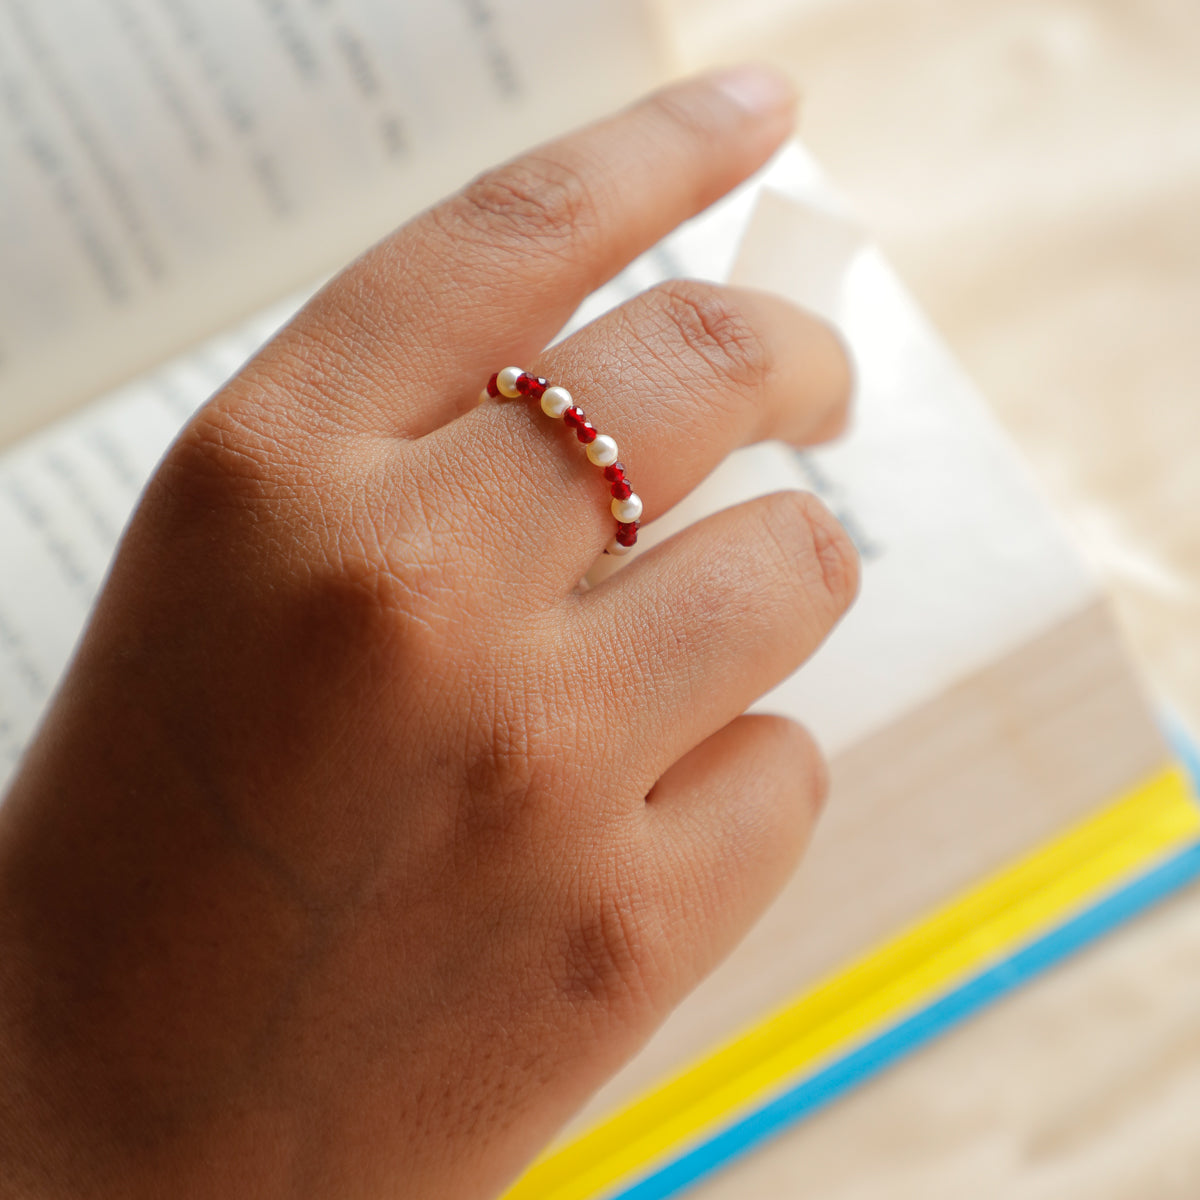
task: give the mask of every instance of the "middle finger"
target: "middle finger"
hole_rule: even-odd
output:
[[[839,338],[825,322],[767,293],[691,281],[671,281],[640,295],[546,352],[529,370],[565,387],[599,432],[614,437],[629,479],[644,506],[642,522],[655,518],[680,500],[738,446],[776,437],[799,445],[824,440],[842,428],[851,386],[851,370]],[[493,573],[521,577],[526,587],[543,587],[549,595],[571,590],[610,540],[616,527],[609,485],[565,423],[546,416],[535,399],[484,404],[428,435],[423,444],[439,477],[457,476],[462,525],[477,531],[463,546],[490,559]]]

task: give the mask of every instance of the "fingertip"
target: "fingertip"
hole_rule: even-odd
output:
[[[792,815],[796,822],[793,835],[796,847],[806,845],[812,827],[824,809],[830,792],[831,778],[826,757],[807,726],[788,716],[771,713],[746,713],[739,719],[761,738],[763,745],[758,753],[760,757],[773,758],[785,764],[782,774],[793,783],[793,794],[797,802]]]
[[[809,444],[821,444],[835,439],[847,433],[857,404],[860,382],[859,367],[852,347],[843,330],[828,320],[817,318],[817,322],[832,349],[829,386],[827,390],[828,402],[823,418],[811,431]]]
[[[709,204],[761,166],[792,131],[796,121],[797,91],[789,78],[776,69],[762,64],[748,64],[685,79],[672,83],[646,99],[646,106],[667,116],[673,139],[682,134],[706,156],[711,170],[721,177],[717,190],[702,197]]]
[[[815,493],[800,489],[787,489],[767,494],[730,511],[737,514],[741,508],[751,519],[750,531],[759,535],[756,545],[763,566],[759,576],[764,589],[768,578],[778,583],[773,599],[787,610],[798,600],[806,604],[807,613],[815,623],[794,628],[806,660],[853,604],[860,586],[860,558],[854,542],[831,509]]]
[[[847,612],[858,597],[861,585],[861,558],[856,545],[838,518],[821,498],[811,493],[802,493],[802,501],[809,526],[816,563],[819,568],[825,593],[832,599],[835,613],[839,617]]]
[[[690,927],[704,934],[694,947],[695,955],[690,964],[693,980],[704,974],[740,940],[794,872],[805,851],[827,796],[828,776],[823,756],[808,730],[790,718],[769,714],[744,714],[688,752],[664,774],[648,798],[647,809],[661,859],[660,877],[666,890],[690,917]]]
[[[830,321],[817,317],[815,322],[830,346],[829,361],[829,378],[826,391],[828,400],[824,419],[813,431],[811,437],[813,444],[829,441],[845,433],[849,426],[859,389],[859,369],[851,344],[841,329]]]
[[[796,729],[804,747],[802,760],[804,773],[803,777],[808,783],[807,794],[813,823],[817,820],[826,807],[831,790],[832,778],[827,758],[807,727],[787,718],[781,718]]]
[[[758,119],[783,116],[794,117],[798,99],[798,93],[791,79],[780,70],[765,63],[752,62],[718,70],[704,77],[705,82],[745,114]]]
[[[793,313],[801,310],[807,319],[802,327],[793,318],[792,327],[803,330],[806,341],[800,346],[793,362],[793,369],[800,371],[793,390],[807,398],[806,412],[809,422],[798,437],[794,436],[787,439],[800,446],[810,446],[830,441],[844,433],[849,426],[858,388],[858,367],[849,341],[842,330],[830,320],[808,309],[798,309],[782,298],[775,297],[777,302],[790,305]],[[796,347],[794,336],[791,344]]]
[[[664,773],[648,796],[646,802],[669,817],[672,810],[685,809],[722,831],[719,839],[731,848],[730,838],[747,837],[791,862],[799,856],[828,798],[830,779],[826,758],[808,729],[796,720],[778,713],[744,713],[697,745]]]

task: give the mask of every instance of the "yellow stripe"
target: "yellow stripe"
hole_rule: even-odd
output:
[[[1182,769],[1170,767],[1091,817],[941,908],[599,1125],[538,1161],[506,1195],[505,1200],[590,1200],[730,1118],[750,1102],[925,1003],[1047,928],[1053,927],[1134,872],[1200,834],[1200,817]]]

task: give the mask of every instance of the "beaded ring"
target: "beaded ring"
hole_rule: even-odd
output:
[[[618,448],[614,439],[597,431],[564,387],[548,384],[546,379],[528,374],[518,367],[508,367],[492,375],[479,397],[480,404],[490,399],[507,400],[522,398],[537,400],[546,415],[562,421],[575,431],[577,439],[585,445],[588,461],[601,469],[612,494],[611,511],[617,522],[616,533],[605,550],[606,554],[623,555],[635,545],[643,504],[627,480],[624,464],[618,460]]]

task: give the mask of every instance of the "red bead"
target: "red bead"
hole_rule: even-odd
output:
[[[620,546],[631,547],[637,542],[637,525],[633,524],[628,526],[619,524],[615,539]]]
[[[539,401],[548,386],[547,380],[542,377],[533,376],[527,373],[521,373],[516,382],[516,388],[520,394]]]
[[[604,468],[604,478],[611,483],[618,483],[625,479],[625,468],[623,463],[619,461]]]
[[[577,430],[587,423],[583,410],[577,406],[572,406],[567,408],[563,415],[563,420],[568,426]]]
[[[614,498],[622,500],[628,498],[632,493],[632,488],[628,481],[622,480],[611,485],[611,493]]]
[[[617,522],[617,529],[618,533],[625,532],[632,532],[636,533],[639,527],[639,522]]]
[[[498,373],[494,373],[487,382],[486,388],[488,395],[494,399],[500,398],[500,393],[498,387]]]
[[[597,436],[597,431],[590,423],[586,421],[576,429],[576,434],[578,439],[581,443],[588,444],[594,441]]]

